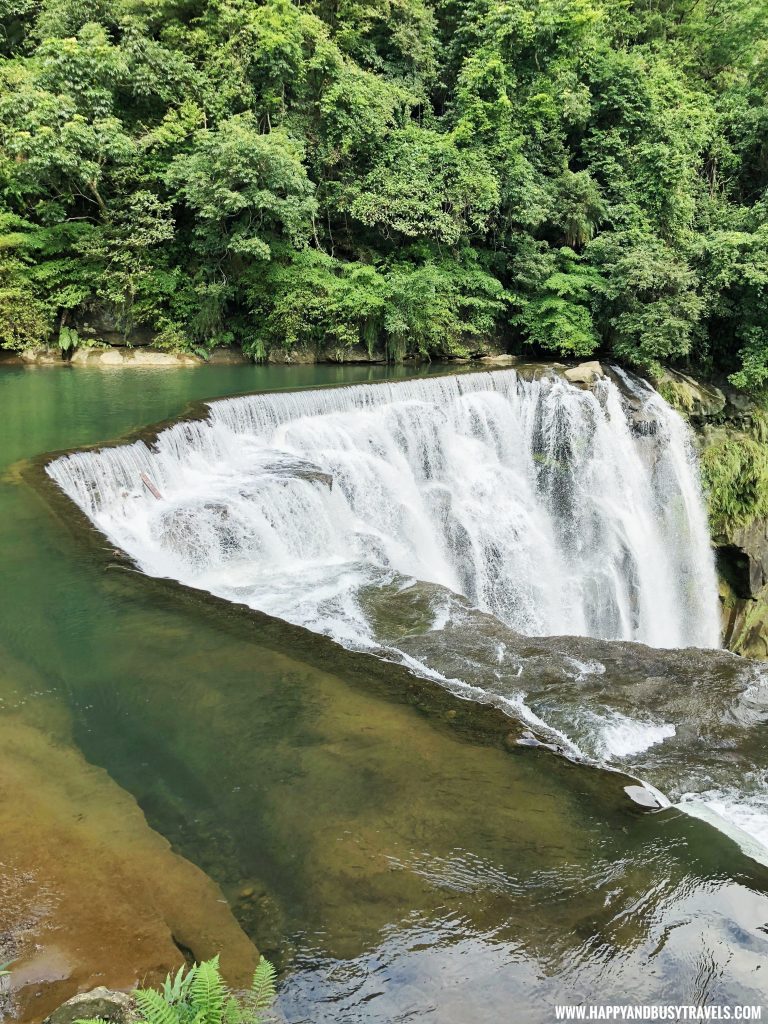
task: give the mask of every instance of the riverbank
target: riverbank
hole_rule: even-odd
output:
[[[203,357],[192,353],[160,350],[147,345],[140,346],[105,344],[79,348],[72,352],[64,352],[56,347],[30,349],[18,352],[0,351],[0,365],[15,365],[105,368],[159,368],[234,365],[254,364],[254,359],[246,355],[238,348],[215,348]],[[385,365],[391,362],[384,352],[370,352],[361,346],[328,346],[315,350],[296,347],[289,349],[280,348],[268,350],[259,362],[266,365],[308,365],[321,364],[344,365]],[[506,365],[518,361],[518,357],[507,354],[498,347],[487,343],[469,356],[452,359],[451,364],[460,365],[474,362]],[[415,366],[429,363],[426,358],[405,358],[401,364]]]

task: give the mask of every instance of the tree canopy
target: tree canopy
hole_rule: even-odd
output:
[[[742,388],[768,387],[768,6],[761,0],[221,0],[0,0],[0,345],[16,347],[73,336],[90,317],[106,315],[127,338],[138,328],[152,332],[157,345],[203,352],[229,342],[258,357],[276,347],[363,344],[390,354],[461,355],[490,339],[513,350],[581,357],[602,352],[641,368],[672,360],[727,372]]]

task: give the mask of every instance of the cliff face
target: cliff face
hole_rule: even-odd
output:
[[[768,660],[768,446],[766,442],[766,412],[749,398],[725,385],[705,384],[676,371],[667,370],[656,384],[663,396],[690,420],[699,440],[704,481],[709,493],[710,520],[720,582],[724,645],[735,653]]]

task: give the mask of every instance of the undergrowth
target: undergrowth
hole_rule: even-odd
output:
[[[137,1024],[262,1024],[266,1019],[265,1014],[275,1000],[275,967],[262,957],[254,974],[251,988],[243,994],[236,995],[228,988],[221,975],[218,956],[189,968],[181,967],[175,976],[168,975],[161,991],[154,989],[138,989],[134,994],[137,1011]],[[105,1024],[99,1018],[77,1021],[76,1024]]]
[[[709,497],[709,512],[714,533],[723,533],[730,527],[743,525],[753,519],[768,516],[768,447],[753,437],[744,434],[738,437],[728,437],[705,448],[701,456],[701,468],[703,481]]]

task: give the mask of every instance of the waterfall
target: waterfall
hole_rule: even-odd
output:
[[[571,635],[641,642],[655,647],[718,646],[719,622],[715,571],[691,438],[684,422],[651,388],[619,372],[584,391],[553,375],[526,381],[512,369],[399,382],[251,396],[212,402],[207,420],[180,423],[162,432],[151,448],[143,442],[61,457],[47,467],[50,475],[106,535],[150,575],[167,576],[282,617],[358,647],[376,645],[380,624],[370,612],[370,595],[417,580],[457,594],[517,632],[534,636]]]

